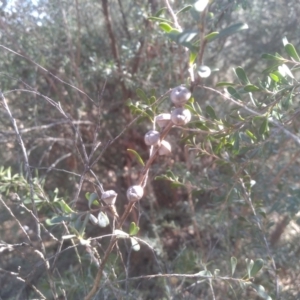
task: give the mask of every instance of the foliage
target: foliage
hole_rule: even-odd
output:
[[[299,71],[300,62],[296,31],[298,2],[280,3],[276,1],[173,1],[55,1],[41,0],[37,2],[17,1],[13,4],[4,3],[1,8],[1,69],[0,152],[1,254],[1,298],[6,299],[157,299],[292,299],[299,297],[299,264],[297,257],[300,245],[297,236],[300,224],[299,209],[300,190],[299,183]],[[186,124],[177,127],[172,116],[167,117],[166,127],[158,124],[158,115],[175,113],[174,105],[185,113]],[[192,94],[182,104],[173,101],[171,89],[184,85]],[[159,132],[160,139],[150,147],[145,146],[144,134],[151,129]],[[159,155],[164,140],[171,144],[171,155]]]

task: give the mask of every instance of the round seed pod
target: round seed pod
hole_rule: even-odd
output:
[[[171,153],[171,147],[170,143],[164,140],[161,143],[161,145],[158,151],[159,155],[170,155]]]
[[[171,114],[171,119],[174,124],[174,125],[181,126],[186,125],[191,119],[191,112],[187,109],[181,108],[177,108],[173,110]]]
[[[155,119],[156,123],[158,124],[160,128],[164,128],[168,123],[171,119],[171,114],[166,113],[162,113],[162,114],[157,115]]]
[[[170,95],[170,98],[173,104],[177,107],[181,107],[190,99],[191,95],[191,93],[186,87],[182,86],[178,86],[178,87],[173,88]]]
[[[154,130],[151,130],[146,133],[144,138],[145,144],[149,146],[153,146],[158,144],[160,140],[160,134],[159,132]]]
[[[105,203],[105,204],[110,205],[114,205],[116,200],[116,198],[118,194],[113,190],[108,190],[102,193],[101,198]]]
[[[143,187],[139,185],[135,185],[130,187],[129,187],[126,194],[129,201],[130,202],[134,202],[139,200],[143,197],[144,191]]]

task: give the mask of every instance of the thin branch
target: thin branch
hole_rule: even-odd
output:
[[[226,95],[219,91],[212,88],[206,86],[202,86],[203,88],[214,92],[215,93],[219,94],[221,96],[225,99],[230,101],[238,106],[243,108],[247,111],[253,115],[257,116],[264,117],[262,114],[250,108],[243,103],[236,100]],[[296,135],[291,132],[287,129],[280,123],[277,120],[269,118],[268,121],[275,126],[285,133],[286,135],[294,140],[299,147],[300,145],[300,138]]]
[[[15,51],[0,44],[0,47],[14,54],[23,58],[39,68],[45,72],[50,75],[58,81],[68,86],[69,86],[85,96],[92,102],[96,105],[95,101],[84,92],[78,88],[64,81],[46,69],[34,61],[27,57]]]
[[[180,31],[182,31],[182,29],[179,23],[178,24],[178,20],[177,17],[172,8],[169,2],[169,0],[165,0],[165,2],[167,6],[168,10],[172,17],[176,28]]]
[[[1,100],[2,99],[4,106],[9,116],[11,122],[15,131],[17,139],[22,151],[24,159],[25,167],[29,183],[30,189],[30,196],[33,212],[33,213],[36,217],[35,221],[36,229],[36,233],[39,243],[40,248],[44,258],[46,254],[45,246],[41,237],[41,228],[40,223],[36,221],[38,218],[38,214],[36,205],[34,199],[33,180],[29,163],[26,149],[19,131],[16,121],[13,117],[6,100],[4,96],[1,91],[0,96]],[[57,295],[54,283],[51,277],[49,270],[47,270],[47,277],[49,285],[50,285],[52,294],[54,298],[57,298]]]
[[[28,159],[27,152],[20,133],[15,119],[14,119],[3,94],[0,91],[0,97],[9,116],[11,122],[13,126],[19,144],[23,153],[24,160],[25,164],[25,167],[30,186],[30,197],[33,210],[35,216],[38,216],[37,210],[33,197],[33,181]],[[42,247],[42,242],[41,235],[40,226],[38,222],[36,222],[37,234],[39,240]]]
[[[2,198],[1,193],[0,195],[0,200],[3,205],[7,210],[12,217],[17,223],[22,231],[26,237],[30,244],[31,246],[32,244],[32,242],[27,232],[20,222],[11,210],[6,204]]]
[[[19,276],[19,274],[14,272],[8,271],[1,268],[0,267],[0,272],[6,275],[11,276],[18,280],[19,281],[20,281],[31,287],[41,298],[42,296],[42,299],[47,299],[46,296],[43,295],[41,291],[40,291],[32,284],[28,282]]]
[[[253,205],[250,193],[249,193],[247,187],[246,189],[245,183],[241,180],[239,180],[240,183],[243,189],[243,192],[245,200],[249,203],[250,207],[255,218],[256,223],[262,235],[264,243],[265,244],[268,256],[271,261],[275,279],[276,291],[276,299],[279,299],[279,292],[280,290],[276,264],[268,242],[259,218]]]

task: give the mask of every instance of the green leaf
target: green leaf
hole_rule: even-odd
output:
[[[155,21],[164,22],[171,23],[172,25],[173,22],[168,20],[164,18],[156,17],[150,16],[152,17],[148,17],[148,20]]]
[[[231,86],[227,87],[228,94],[229,93],[233,98],[241,100],[241,96],[237,91],[236,89]]]
[[[94,204],[95,200],[99,199],[98,195],[95,193],[91,193],[90,195],[89,193],[88,200],[88,205],[90,209],[93,204]],[[98,201],[97,203],[99,204]]]
[[[186,185],[182,183],[178,182],[171,182],[170,186],[172,187],[170,188],[179,188],[187,186]]]
[[[138,88],[137,87],[136,92],[137,96],[145,103],[147,103],[148,99],[146,94],[142,89]]]
[[[245,86],[244,89],[245,92],[256,92],[261,90],[260,88],[254,85],[250,84],[249,84]]]
[[[232,25],[222,30],[216,35],[212,38],[211,37],[210,41],[216,40],[214,39],[225,37],[236,33],[242,30],[245,30],[249,28],[247,24],[245,23],[239,23]]]
[[[207,105],[209,106],[206,106],[206,112],[213,120],[217,120],[217,117],[214,110],[211,106]]]
[[[231,263],[231,271],[233,277],[236,268],[237,262],[237,261],[236,257],[231,257],[231,261],[230,259]]]
[[[269,119],[265,118],[262,123],[259,129],[259,134],[262,135],[269,131],[268,122],[268,120]]]
[[[188,5],[179,10],[176,14],[177,15],[184,12],[189,11],[192,7],[192,5]]]
[[[151,96],[148,100],[149,105],[152,105],[154,102],[155,104],[156,98],[155,96]]]
[[[134,223],[136,222],[131,222],[129,230],[129,234],[132,235],[136,235],[138,232],[140,228]]]
[[[198,53],[199,52],[196,52],[190,51],[189,60],[189,64],[192,65],[193,65],[197,57]]]
[[[280,80],[278,76],[273,73],[270,73],[269,75],[272,80],[276,82],[279,82]]]
[[[251,271],[254,264],[254,262],[251,258],[250,261],[247,257],[246,259],[247,269],[248,278],[251,278]]]
[[[264,53],[266,54],[262,54],[261,58],[269,60],[285,61],[285,59],[281,57],[275,56],[270,54]]]
[[[174,28],[169,25],[169,24],[165,22],[161,22],[160,24],[159,22],[159,27],[164,31],[168,33],[169,32],[173,30]]]
[[[290,57],[294,60],[298,62],[300,61],[300,58],[295,48],[292,44],[288,43],[284,46],[285,50]]]
[[[62,200],[57,201],[57,202],[60,206],[62,211],[66,214],[68,214],[74,211],[70,208],[70,207],[65,201],[61,199]]]
[[[142,158],[141,157],[135,150],[131,149],[127,149],[127,151],[133,154],[136,158],[139,163],[143,166],[145,166],[145,165]]]
[[[216,84],[216,87],[230,86],[234,86],[237,84],[226,82],[220,82]]]
[[[46,224],[50,226],[61,223],[64,221],[66,221],[66,222],[71,220],[71,217],[69,216],[55,216],[50,219],[46,219]]]
[[[167,7],[165,7],[161,8],[158,12],[155,13],[154,17],[159,17],[163,12],[167,10]]]
[[[177,178],[174,173],[173,173],[170,169],[166,171],[166,177],[167,175],[170,179],[170,180],[174,181],[172,180],[177,181],[178,180],[178,176]]]
[[[235,155],[236,153],[236,156],[239,152],[240,139],[239,132],[235,132],[233,136],[233,151]]]
[[[262,259],[256,259],[250,273],[250,277],[255,277],[258,272],[263,268],[264,264],[264,260]]]
[[[173,41],[177,43],[178,43],[178,38],[181,32],[179,30],[175,29],[171,31],[167,33],[166,32],[166,36],[172,40]]]
[[[267,300],[272,300],[272,298],[266,293],[265,288],[261,285],[259,285],[251,284],[251,287],[255,290],[256,290],[257,293],[262,299]]]
[[[209,129],[203,122],[199,121],[195,121],[191,123],[197,128],[201,130],[208,131],[209,131]]]
[[[241,67],[237,67],[235,70],[236,75],[240,81],[241,83],[241,84],[245,85],[250,84],[250,82],[243,68]]]
[[[193,40],[198,34],[199,33],[198,30],[186,30],[182,32],[181,32],[179,36],[178,42],[181,43],[189,42]]]
[[[210,42],[214,40],[217,35],[218,37],[219,33],[220,32],[212,32],[210,33],[203,38],[208,42]]]
[[[247,129],[245,132],[246,134],[251,140],[256,141],[257,139],[253,133],[249,130]]]
[[[84,232],[85,232],[86,226],[89,220],[89,214],[90,213],[86,214],[83,222],[82,223],[81,227],[79,231],[80,236],[83,236]]]

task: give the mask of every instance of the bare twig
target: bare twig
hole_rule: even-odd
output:
[[[43,298],[41,299],[47,299],[42,293],[42,292],[37,289],[34,285],[28,282],[24,279],[20,277],[18,273],[13,272],[5,270],[1,268],[0,267],[0,272],[6,275],[11,276],[18,280],[19,281],[20,281],[28,285],[41,297]]]
[[[33,213],[36,217],[35,221],[36,229],[36,233],[39,243],[40,248],[44,257],[46,256],[46,253],[45,246],[42,239],[41,234],[41,227],[39,222],[37,222],[38,216],[38,214],[36,206],[34,199],[33,180],[29,163],[26,149],[21,136],[19,132],[19,130],[15,120],[12,115],[8,105],[4,96],[1,91],[0,97],[2,100],[5,108],[9,116],[11,122],[16,133],[17,139],[21,148],[23,155],[24,159],[25,167],[30,188],[30,196],[33,212]],[[49,270],[47,270],[47,277],[49,284],[50,285],[52,294],[54,298],[57,298],[57,294],[55,288],[55,286],[51,277]]]
[[[27,232],[20,222],[11,210],[6,204],[4,200],[3,201],[2,197],[0,193],[0,200],[2,204],[7,210],[12,217],[17,223],[22,231],[26,237],[30,244],[31,246],[32,242]]]
[[[265,244],[268,256],[271,261],[271,263],[273,270],[275,279],[276,291],[276,299],[279,299],[279,295],[280,291],[279,282],[277,273],[277,269],[275,261],[265,234],[260,221],[252,202],[251,196],[246,187],[244,182],[240,179],[239,181],[243,189],[243,192],[245,200],[249,203],[250,207],[255,218],[255,221],[262,235],[264,243]]]
[[[180,31],[182,31],[182,29],[179,23],[178,24],[178,20],[177,17],[172,8],[169,2],[169,0],[165,0],[165,2],[169,11],[169,13],[170,13],[172,17],[176,28]]]
[[[95,101],[84,92],[78,88],[64,81],[57,76],[52,73],[45,68],[40,65],[34,61],[27,57],[11,49],[4,46],[5,45],[0,45],[0,47],[14,54],[23,58],[36,66],[40,69],[47,73],[60,82],[64,84],[69,86],[74,89],[80,93],[84,95],[92,102],[96,105]]]

